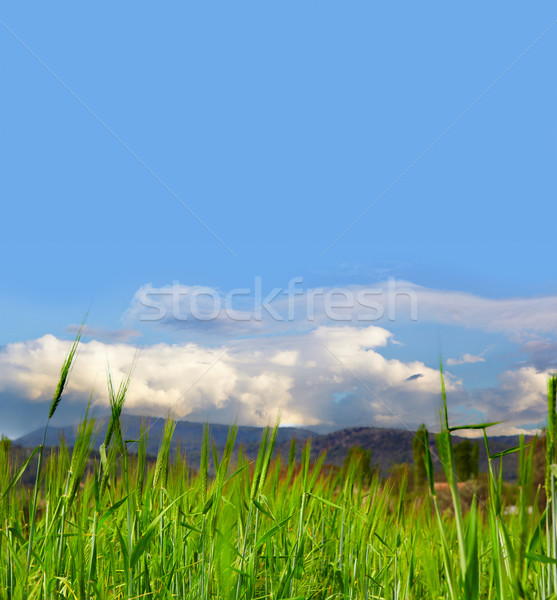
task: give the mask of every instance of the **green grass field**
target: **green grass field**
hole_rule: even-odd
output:
[[[444,415],[436,443],[452,498],[451,508],[443,511],[438,504],[429,446],[424,447],[428,481],[420,492],[408,493],[408,477],[370,480],[356,458],[342,471],[324,468],[325,455],[311,465],[309,443],[297,464],[294,445],[289,457],[275,457],[273,452],[276,428],[265,432],[256,461],[245,459],[240,448],[233,454],[236,429],[231,427],[225,451],[219,455],[206,431],[200,464],[190,466],[179,452],[171,457],[169,451],[174,425],[167,420],[156,463],[147,462],[145,450],[148,432],[144,428],[139,440],[123,440],[119,424],[129,379],[116,388],[108,378],[112,416],[105,440],[95,440],[95,422],[86,416],[71,454],[63,443],[47,457],[40,445],[23,465],[10,465],[10,443],[4,439],[0,445],[0,599],[11,599],[214,598],[238,599],[289,598],[395,598],[556,598],[557,585],[556,442],[557,420],[555,406],[557,379],[549,380],[549,412],[546,439],[546,475],[547,505],[538,501],[539,490],[533,486],[533,448],[523,442],[509,451],[520,453],[519,493],[514,510],[505,510],[498,456],[490,456],[489,491],[486,501],[474,501],[466,513],[461,506],[450,433],[458,430],[448,422],[444,390]],[[79,340],[79,336],[61,371],[48,419],[59,407]],[[37,482],[31,491],[20,483],[24,470],[36,462]],[[489,450],[488,425],[477,425]],[[99,460],[91,460],[91,452],[100,449]]]

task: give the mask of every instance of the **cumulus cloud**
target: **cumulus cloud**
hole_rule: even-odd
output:
[[[285,350],[276,353],[275,355],[271,357],[270,361],[275,364],[290,367],[295,365],[299,357],[299,353],[296,351],[291,351]]]
[[[328,425],[337,426],[389,424],[400,427],[416,427],[427,414],[435,421],[439,399],[439,372],[417,361],[407,363],[382,356],[380,352],[392,335],[385,329],[373,326],[363,328],[345,327],[320,327],[308,334],[283,336],[278,339],[261,339],[212,347],[194,343],[176,344],[159,343],[142,348],[137,358],[127,401],[127,410],[136,414],[164,415],[169,413],[179,418],[229,423],[235,419],[244,424],[263,425],[273,421],[280,411],[283,422],[295,425]],[[6,407],[10,397],[36,403],[49,402],[56,384],[60,367],[71,343],[46,334],[39,339],[6,345],[0,350],[0,394]],[[68,387],[67,404],[88,399],[91,392],[96,407],[108,407],[105,378],[108,363],[115,381],[125,376],[133,363],[136,348],[120,343],[109,344],[93,340],[81,344]],[[459,389],[460,382],[449,375],[447,385],[449,390]],[[417,373],[422,375],[419,379],[407,380]]]
[[[493,388],[478,390],[471,395],[471,403],[482,410],[483,418],[488,422],[504,421],[489,431],[494,434],[508,434],[531,433],[536,429],[544,426],[547,412],[547,383],[550,372],[541,372],[531,365],[503,372],[499,377],[500,385]]]
[[[453,366],[467,364],[473,364],[481,362],[486,362],[482,355],[473,355],[466,352],[461,358],[457,359],[451,358],[447,359],[446,365]]]
[[[161,343],[143,346],[136,359],[136,347],[123,343],[109,343],[93,340],[82,343],[70,379],[66,396],[58,412],[75,417],[91,396],[97,410],[107,410],[106,371],[109,364],[115,382],[122,379],[136,361],[125,409],[132,413],[225,423],[265,425],[281,414],[282,421],[291,425],[318,425],[339,428],[358,425],[417,428],[423,421],[433,430],[438,423],[440,396],[439,372],[420,361],[404,361],[382,355],[392,341],[392,333],[380,326],[318,326],[311,332],[283,336],[255,338],[210,346],[195,342],[177,344]],[[446,377],[451,423],[456,424],[484,421],[505,421],[493,433],[514,433],[528,430],[545,422],[547,371],[531,366],[521,366],[502,372],[497,386],[470,391],[463,388],[462,381],[447,371]],[[38,339],[8,344],[0,349],[0,401],[3,411],[3,427],[22,428],[22,421],[30,429],[44,423],[47,410],[36,410],[40,403],[49,403],[57,382],[61,365],[71,343],[48,334]]]

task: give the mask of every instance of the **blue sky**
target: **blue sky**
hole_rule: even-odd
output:
[[[17,4],[2,7],[0,30],[2,196],[0,290],[1,399],[9,416],[3,430],[13,436],[41,422],[37,404],[48,399],[49,389],[28,378],[54,377],[40,352],[63,353],[73,325],[90,309],[87,323],[103,357],[119,352],[117,341],[149,356],[159,344],[180,352],[189,344],[210,353],[242,340],[241,374],[242,389],[203,390],[194,406],[185,401],[178,416],[227,420],[235,412],[247,423],[270,418],[265,407],[302,402],[300,395],[311,397],[306,412],[291,415],[292,422],[337,425],[381,422],[368,406],[370,393],[396,399],[397,426],[407,425],[409,405],[395,375],[374,379],[382,368],[418,363],[434,371],[441,355],[458,363],[466,353],[484,360],[452,366],[455,404],[464,419],[484,415],[488,397],[502,418],[516,411],[518,399],[503,400],[510,389],[523,389],[522,425],[539,421],[538,408],[557,333],[552,320],[557,292],[552,225],[556,217],[555,184],[557,86],[553,75],[557,36],[553,4],[403,4],[308,2],[269,3],[100,3]],[[139,289],[202,286],[223,294],[237,288],[251,288],[259,277],[264,291],[286,287],[293,277],[303,277],[303,290],[382,285],[391,278],[432,291],[421,318],[371,323],[300,322],[290,328],[268,322],[263,332],[216,326],[143,322],[133,311]],[[299,358],[312,363],[305,345],[322,326],[330,336],[343,330],[355,348],[373,348],[379,358],[373,372],[354,357],[358,372],[322,388],[322,372],[302,384],[295,370]],[[172,389],[157,388],[157,403],[139,394],[129,409],[159,411],[197,378],[178,372]],[[447,306],[447,292],[468,293],[479,299],[476,308],[453,319],[435,306]],[[539,314],[540,320],[525,326],[517,319],[493,326],[493,317],[511,298],[521,298],[520,309],[508,304],[511,314]],[[315,404],[342,394],[355,399],[341,415],[316,409]],[[262,381],[257,388],[257,373],[267,373],[284,395],[274,398]],[[422,389],[424,411],[434,404],[434,379]],[[83,374],[83,388],[73,390],[75,413],[90,381]],[[274,357],[265,342],[281,352],[300,352],[298,359]],[[383,327],[397,343],[385,342],[372,327]],[[21,383],[22,356],[33,374]],[[100,390],[105,368],[90,374]],[[152,383],[138,362],[138,382]],[[365,329],[372,340],[367,347],[357,336]],[[491,300],[504,302],[492,313]]]

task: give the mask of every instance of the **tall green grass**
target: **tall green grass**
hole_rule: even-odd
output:
[[[460,427],[449,424],[446,396],[441,373],[443,407],[436,447],[451,494],[453,508],[443,511],[438,498],[432,451],[426,444],[427,491],[408,493],[408,474],[396,479],[369,478],[357,451],[342,470],[325,469],[325,454],[312,463],[308,441],[297,464],[295,440],[287,458],[275,455],[276,426],[265,430],[256,459],[248,461],[241,448],[235,450],[236,426],[231,426],[224,451],[218,452],[206,427],[199,465],[190,465],[179,449],[171,456],[174,423],[167,419],[155,463],[146,458],[148,427],[143,425],[138,440],[127,440],[119,424],[129,383],[129,375],[117,389],[109,376],[110,422],[103,441],[97,439],[95,420],[86,415],[72,450],[64,442],[47,456],[42,445],[19,467],[12,463],[9,441],[0,440],[0,599],[58,599],[221,598],[243,600],[270,598],[362,599],[445,598],[554,598],[557,590],[557,550],[555,490],[556,465],[556,377],[549,381],[549,413],[547,433],[547,508],[540,509],[533,478],[533,445],[524,441],[507,451],[519,453],[519,495],[514,511],[505,511],[500,463],[504,453],[490,454],[488,424]],[[463,509],[452,444],[453,431],[474,428],[482,432],[489,458],[489,491],[486,502],[475,497],[469,510]],[[64,364],[47,422],[58,409],[79,339]],[[32,491],[22,486],[21,475],[36,459],[37,479]]]

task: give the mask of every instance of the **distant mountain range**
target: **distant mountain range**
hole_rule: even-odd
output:
[[[371,451],[371,463],[379,466],[381,472],[386,474],[394,465],[402,463],[413,463],[412,443],[414,432],[406,430],[369,427],[349,428],[322,435],[307,429],[280,426],[275,447],[287,458],[292,438],[297,438],[298,456],[306,440],[311,438],[312,457],[316,458],[322,451],[327,450],[326,464],[341,466],[351,447],[358,446]],[[192,467],[196,468],[199,463],[203,436],[204,423],[177,420],[170,453],[176,450],[178,444]],[[141,422],[147,423],[148,431],[147,453],[156,456],[165,420],[150,417],[122,416],[122,423],[125,439],[138,440]],[[256,455],[264,427],[239,426],[236,441],[236,449],[241,443],[247,456],[252,457]],[[59,437],[63,436],[69,447],[74,445],[79,425],[48,429],[46,446],[55,446],[59,444]],[[491,453],[499,452],[518,444],[518,436],[497,436],[489,438]],[[219,451],[225,447],[229,426],[213,423],[210,428],[212,438]],[[14,443],[22,447],[35,447],[41,444],[44,430],[40,429],[16,439]],[[506,479],[514,480],[516,471],[516,454],[505,456],[504,475]],[[102,443],[106,432],[108,418],[97,420],[98,430],[96,448]],[[480,471],[487,471],[487,461],[483,440],[480,440]],[[430,434],[430,444],[436,465],[434,435]],[[453,435],[455,443],[465,439]],[[129,451],[134,452],[134,444],[129,443]]]
[[[165,421],[161,418],[123,415],[121,419],[122,427],[125,439],[138,440],[140,433],[140,426],[143,421],[148,429],[147,453],[156,456]],[[175,449],[179,441],[181,450],[187,453],[200,451],[203,437],[203,432],[205,424],[201,423],[179,420],[176,425],[171,448]],[[63,436],[68,446],[73,446],[78,432],[79,424],[75,425],[48,429],[45,446],[55,446],[59,444],[59,436]],[[260,442],[264,427],[239,426],[236,440],[236,445],[242,444],[247,447]],[[281,427],[278,432],[277,443],[288,442],[294,437],[300,440],[304,440],[313,435],[309,430],[287,427]],[[26,447],[34,447],[42,443],[44,429],[38,429],[13,441],[18,445]],[[220,449],[224,448],[230,426],[219,424],[211,424],[210,428],[212,437],[216,445]],[[108,418],[97,419],[98,432],[97,437],[97,448],[104,439],[108,423]],[[130,451],[134,451],[133,444],[129,444]]]

